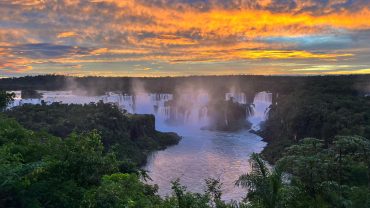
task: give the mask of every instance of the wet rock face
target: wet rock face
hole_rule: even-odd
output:
[[[42,94],[34,90],[22,90],[21,93],[21,98],[24,99],[37,99],[42,98]]]
[[[209,110],[210,124],[207,128],[211,130],[230,131],[236,131],[248,127],[248,122],[245,122],[248,116],[246,109],[247,104],[241,104],[231,99],[227,101],[219,101],[210,106]]]

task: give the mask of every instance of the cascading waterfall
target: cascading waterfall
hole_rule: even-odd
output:
[[[191,104],[192,105],[188,106],[188,111],[190,111],[190,116],[187,124],[191,124],[196,126],[200,126],[200,127],[208,124],[208,119],[207,110],[208,112],[207,106],[209,101],[209,97],[208,93],[202,91],[198,91],[195,95],[188,95],[187,97],[191,98]]]
[[[132,114],[151,114],[155,115],[158,129],[162,129],[166,126],[175,124],[188,127],[201,128],[210,124],[210,119],[208,113],[208,105],[210,101],[209,94],[205,91],[199,90],[194,92],[186,92],[178,93],[175,98],[173,94],[159,93],[154,93],[138,92],[133,95],[112,92],[108,92],[104,95],[100,96],[86,96],[76,95],[71,91],[39,91],[42,95],[42,99],[22,99],[20,90],[15,92],[16,96],[15,101],[9,105],[10,108],[16,106],[26,104],[41,104],[41,100],[48,104],[58,102],[68,104],[83,104],[96,103],[101,101],[114,104]],[[260,130],[260,124],[266,119],[266,115],[272,102],[272,94],[267,92],[260,92],[256,94],[253,103],[253,113],[248,117],[248,121],[252,123],[252,130]],[[231,100],[236,103],[243,104],[248,104],[245,93],[239,92],[230,92],[225,94],[225,101]],[[245,110],[248,111],[248,105]]]
[[[272,93],[266,92],[260,92],[255,95],[253,103],[253,114],[247,119],[252,123],[252,127],[251,128],[256,131],[260,130],[261,124],[262,123],[267,119],[267,115],[269,110],[272,103]]]
[[[15,97],[14,96],[14,101],[10,103],[7,107],[7,108],[11,108],[25,104],[41,104],[41,100],[39,99],[22,99],[22,92],[20,91],[8,91],[8,93],[14,93]]]
[[[213,100],[205,90],[179,92],[175,95],[169,94],[138,92],[132,95],[116,92],[110,92],[100,96],[86,96],[76,95],[71,91],[38,91],[44,96],[40,99],[22,99],[19,95],[12,106],[21,105],[25,103],[39,104],[43,100],[47,105],[56,102],[70,104],[86,104],[100,102],[111,103],[130,113],[143,114],[154,114],[156,121],[156,129],[160,131],[175,132],[184,137],[178,145],[170,147],[163,151],[159,151],[151,154],[145,167],[153,181],[148,182],[159,186],[159,195],[164,196],[171,193],[171,181],[181,177],[181,183],[187,186],[192,192],[202,192],[204,185],[203,180],[208,177],[219,178],[224,185],[223,200],[235,199],[240,200],[245,196],[245,191],[234,185],[237,178],[251,169],[248,162],[250,154],[262,151],[265,144],[260,137],[245,130],[234,132],[208,131],[200,129],[208,124],[213,110],[209,105]],[[254,100],[254,116],[249,118],[256,128],[265,118],[265,113],[271,103],[271,93],[262,92],[257,94]],[[249,104],[244,93],[234,92],[225,95],[225,101],[232,100],[236,103],[243,104]],[[216,106],[216,112],[218,112],[220,106]],[[170,119],[176,119],[173,124]],[[179,120],[183,122],[175,122]]]

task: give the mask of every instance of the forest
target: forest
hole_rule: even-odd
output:
[[[170,77],[76,77],[57,75],[42,75],[38,76],[34,76],[16,77],[0,79],[0,89],[5,90],[77,90],[92,94],[101,94],[107,91],[119,91],[127,93],[132,93],[134,87],[138,84],[142,85],[148,92],[165,93],[176,93],[176,89],[191,86],[197,88],[204,88],[209,90],[216,96],[220,93],[228,92],[234,87],[238,90],[245,92],[249,100],[257,92],[264,91],[268,91],[285,94],[293,91],[296,89],[301,89],[312,85],[330,83],[329,87],[337,88],[338,93],[342,89],[356,93],[365,93],[370,90],[368,84],[370,80],[370,75],[351,75],[329,76],[279,76],[245,75],[206,76]]]
[[[26,105],[9,110],[4,110],[7,103],[11,102],[12,96],[4,91],[0,92],[0,104],[2,111],[0,118],[0,207],[137,207],[220,208],[255,207],[259,208],[302,207],[344,207],[355,208],[370,207],[370,98],[366,96],[368,92],[369,76],[349,76],[285,77],[242,76],[216,77],[163,78],[159,81],[153,78],[147,78],[154,90],[169,91],[172,84],[180,85],[183,80],[190,79],[192,84],[206,86],[209,82],[219,83],[213,87],[221,92],[228,90],[227,85],[233,82],[241,83],[240,90],[251,96],[262,89],[273,93],[273,101],[266,121],[258,133],[268,144],[261,154],[253,154],[250,159],[252,171],[239,177],[235,184],[245,189],[245,199],[240,202],[222,200],[222,182],[217,179],[205,178],[205,193],[191,193],[177,180],[172,182],[172,194],[165,198],[158,196],[158,187],[145,184],[144,180],[151,180],[139,167],[149,152],[175,144],[179,141],[179,137],[171,133],[161,133],[154,130],[153,126],[154,118],[148,115],[130,115],[108,104],[70,105],[59,104],[45,105]],[[68,79],[60,76],[43,76],[4,80],[0,80],[0,86],[10,86],[20,90],[39,82],[31,80],[46,79],[45,85],[36,84],[32,87],[39,90],[56,89],[63,86],[51,85],[57,79]],[[130,90],[123,81],[121,86],[113,86],[115,82],[101,81],[107,83],[100,90]],[[91,78],[82,78],[80,85],[89,86],[89,80],[99,79],[104,80],[109,78]],[[169,82],[161,82],[168,78]]]
[[[326,147],[333,143],[333,138],[338,135],[345,136],[357,135],[366,138],[370,138],[370,97],[366,96],[365,89],[359,90],[355,80],[350,79],[345,81],[337,78],[328,78],[324,77],[321,81],[316,81],[308,82],[304,85],[299,87],[294,87],[290,93],[280,93],[276,96],[269,112],[269,118],[259,134],[268,142],[268,146],[265,148],[263,153],[270,162],[273,162],[280,158],[284,148],[297,143],[304,138],[311,137],[323,140]]]
[[[159,150],[178,143],[181,138],[174,133],[163,133],[155,130],[155,120],[153,115],[133,115],[120,111],[116,105],[100,103],[83,105],[54,103],[50,105],[25,105],[17,107],[5,112],[7,116],[14,118],[23,126],[28,129],[36,131],[43,131],[55,136],[62,138],[66,138],[72,133],[87,133],[95,130],[101,135],[104,148],[107,153],[112,149],[119,153],[118,157],[136,165],[142,165],[146,160],[149,153],[155,150]]]

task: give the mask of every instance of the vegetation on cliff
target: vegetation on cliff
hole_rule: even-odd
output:
[[[291,92],[275,94],[274,102],[269,113],[269,116],[262,129],[261,135],[268,143],[267,147],[264,149],[263,153],[270,162],[274,162],[281,157],[284,149],[285,148],[298,143],[304,138],[309,137],[313,137],[323,140],[326,147],[332,144],[334,136],[339,135],[345,136],[352,135],[358,135],[366,138],[370,138],[370,97],[365,96],[362,92],[357,89],[356,80],[344,80],[334,77],[324,78],[310,81],[306,81],[306,83],[300,87],[293,88]]]
[[[255,154],[251,157],[252,172],[241,176],[236,184],[248,189],[248,193],[245,199],[251,207],[278,208],[276,207],[296,208],[319,207],[344,207],[363,208],[370,207],[370,143],[367,139],[356,136],[338,136],[332,138],[333,143],[326,147],[324,141],[312,138],[306,138],[285,150],[282,158],[278,160],[274,167],[269,168],[259,155]]]
[[[8,116],[14,118],[24,127],[35,131],[44,131],[58,137],[64,138],[68,137],[71,133],[86,133],[95,130],[101,135],[103,144],[107,152],[113,149],[117,152],[120,159],[124,159],[139,165],[145,163],[148,154],[153,151],[163,149],[171,145],[177,144],[181,138],[173,133],[163,133],[155,130],[155,119],[153,115],[134,115],[123,113],[116,105],[100,103],[94,104],[80,105],[70,104],[72,105],[55,103],[48,105],[25,105],[14,108],[5,112]]]
[[[211,123],[208,129],[212,129],[224,131],[235,131],[247,128],[251,126],[247,121],[247,117],[251,115],[252,111],[251,109],[251,105],[244,104],[240,104],[236,102],[235,103],[232,99],[227,101],[222,100],[212,103],[209,107],[208,115],[209,115]],[[250,109],[249,111],[245,109]]]

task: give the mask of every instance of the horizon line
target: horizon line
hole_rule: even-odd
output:
[[[33,75],[11,76],[8,77],[4,76],[0,76],[0,80],[3,79],[13,79],[30,77],[34,77],[57,76],[63,77],[84,78],[180,78],[203,77],[234,77],[238,76],[263,77],[327,77],[350,76],[369,76],[370,74],[370,73],[356,74],[357,73],[353,74],[226,74],[222,75],[218,74],[196,75],[182,75],[154,76],[115,76],[93,75],[85,75],[61,74],[41,74]]]

